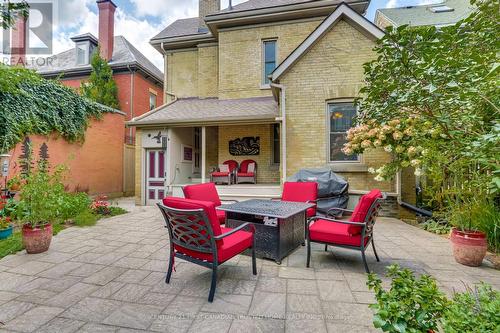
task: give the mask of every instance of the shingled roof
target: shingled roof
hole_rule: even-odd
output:
[[[123,36],[114,36],[114,48],[112,58],[109,64],[114,70],[131,66],[143,71],[149,76],[153,77],[157,81],[163,83],[163,73],[147,58],[138,50]],[[76,50],[73,48],[51,57],[51,61],[47,61],[43,66],[34,65],[31,69],[33,69],[43,76],[50,77],[55,77],[62,73],[68,74],[73,73],[77,73],[81,75],[91,71],[91,64],[83,65],[76,65]],[[96,40],[98,39],[90,34],[85,34],[84,37],[89,36]],[[82,36],[77,36],[77,38]]]
[[[158,124],[167,125],[171,125],[193,123],[211,123],[251,121],[274,121],[279,114],[278,109],[278,105],[273,97],[257,97],[255,98],[221,100],[217,98],[182,98],[177,100],[172,103],[164,105],[148,113],[134,119],[127,124],[131,126],[140,126]]]

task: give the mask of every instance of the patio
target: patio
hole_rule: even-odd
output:
[[[0,327],[0,332],[214,332],[362,332],[376,331],[371,326],[372,314],[368,305],[374,298],[365,285],[366,279],[359,252],[333,248],[326,254],[322,245],[314,245],[310,270],[305,268],[305,247],[301,247],[278,266],[272,261],[258,259],[258,276],[251,275],[250,257],[239,256],[220,267],[218,286],[214,301],[211,305],[206,299],[210,282],[210,270],[178,260],[171,284],[166,286],[164,280],[167,263],[167,231],[158,209],[154,207],[134,207],[132,213],[100,221],[96,226],[88,228],[68,228],[54,238],[50,250],[44,254],[28,255],[23,252],[3,258],[0,262],[0,321],[6,325]],[[489,267],[471,268],[454,263],[448,240],[393,219],[380,217],[374,231],[381,263],[376,262],[371,248],[367,251],[368,263],[373,272],[382,273],[387,265],[394,263],[433,275],[445,291],[462,290],[465,285],[485,281],[500,289],[500,273]]]

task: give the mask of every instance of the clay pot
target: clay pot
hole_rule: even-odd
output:
[[[453,228],[451,232],[451,241],[455,260],[459,263],[468,266],[476,267],[481,265],[487,251],[487,239],[485,233],[478,231],[463,231]]]
[[[53,231],[51,223],[46,225],[33,228],[28,225],[24,225],[22,229],[22,235],[23,243],[28,254],[32,254],[41,253],[46,251],[49,249],[52,237]]]

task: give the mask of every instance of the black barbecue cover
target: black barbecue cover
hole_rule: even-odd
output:
[[[287,179],[288,181],[297,182],[305,182],[314,181],[318,183],[318,198],[322,200],[318,200],[317,210],[319,215],[325,215],[330,208],[347,208],[349,197],[348,192],[349,184],[345,179],[338,175],[328,168],[318,168],[316,169],[303,169]]]

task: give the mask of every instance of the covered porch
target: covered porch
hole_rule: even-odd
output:
[[[151,205],[167,195],[182,196],[182,187],[189,184],[210,182],[213,173],[225,162],[231,160],[239,164],[246,160],[254,161],[256,168],[254,182],[231,180],[231,184],[218,183],[218,191],[223,199],[273,198],[279,196],[281,191],[280,187],[283,170],[283,150],[281,136],[281,121],[278,111],[278,106],[273,97],[253,98],[229,100],[189,98],[176,100],[128,123],[138,128],[138,144],[140,148],[136,154],[136,174],[141,175],[139,184],[136,184],[137,201],[143,205]]]

